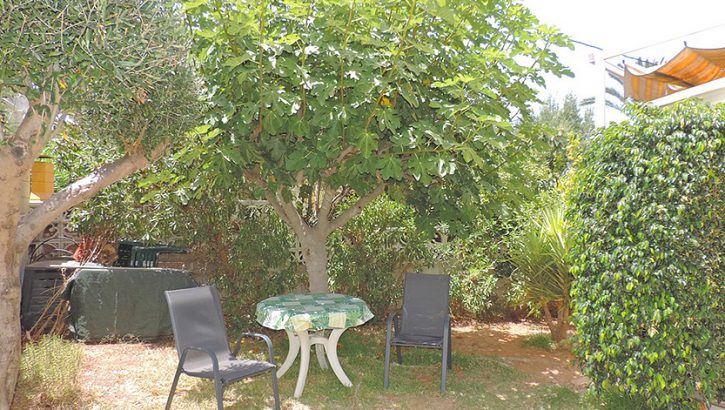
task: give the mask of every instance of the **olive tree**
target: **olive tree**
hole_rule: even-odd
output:
[[[184,2],[188,23],[194,34],[193,50],[206,83],[212,111],[208,123],[216,156],[210,160],[214,184],[243,179],[265,198],[294,232],[302,247],[311,292],[328,290],[326,240],[332,232],[344,225],[381,194],[416,205],[419,220],[429,222],[478,207],[480,190],[499,190],[504,180],[515,183],[521,170],[517,160],[522,146],[532,142],[511,132],[513,118],[528,115],[529,103],[535,99],[534,83],[542,84],[542,71],[564,72],[551,47],[568,44],[568,40],[554,29],[539,24],[535,17],[524,7],[509,0],[456,2],[371,0],[339,1],[195,1]]]
[[[178,14],[164,1],[31,1],[10,0],[0,2],[0,97],[3,101],[0,129],[0,253],[0,409],[8,409],[12,401],[17,376],[20,352],[20,290],[19,271],[25,253],[33,238],[64,211],[89,198],[110,184],[146,166],[163,152],[165,148],[193,125],[198,108],[192,72],[185,62],[188,46]],[[65,131],[74,127],[93,143],[107,145],[118,151],[114,158],[86,176],[70,184],[33,209],[28,208],[29,191],[28,182],[32,165],[50,141],[57,138],[70,138]]]

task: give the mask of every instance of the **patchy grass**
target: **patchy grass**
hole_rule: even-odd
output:
[[[522,342],[522,347],[531,347],[538,348],[546,350],[553,350],[557,347],[556,343],[552,340],[550,334],[537,334],[530,336],[526,337]]]
[[[542,398],[542,402],[539,408],[548,409],[570,409],[574,410],[590,408],[595,408],[592,403],[587,401],[586,397],[582,394],[576,392],[566,387],[558,386],[539,386],[536,391],[535,395]]]
[[[353,388],[344,387],[330,370],[321,370],[312,354],[307,384],[301,399],[297,400],[289,397],[293,392],[299,367],[297,362],[285,376],[280,379],[280,388],[284,402],[283,408],[318,409],[410,409],[425,408],[448,409],[508,409],[522,404],[544,406],[552,393],[525,383],[525,374],[507,363],[496,358],[453,354],[454,369],[449,372],[446,395],[439,394],[440,372],[440,351],[427,349],[405,349],[403,353],[403,365],[391,364],[391,384],[388,390],[383,389],[383,357],[384,335],[379,331],[353,329],[345,333],[341,339],[338,352],[344,369],[353,382]],[[271,406],[271,390],[268,377],[260,377],[249,382],[230,386],[225,395],[229,408],[266,408]],[[195,408],[212,404],[213,390],[211,383],[199,382],[176,402],[182,408]],[[286,340],[276,339],[276,350],[283,356],[287,348]]]
[[[17,392],[14,402],[16,408],[36,408],[40,407],[59,408],[68,407],[77,405],[81,397],[81,392],[78,377],[81,364],[82,353],[80,345],[63,339],[59,336],[44,336],[36,343],[29,343],[25,345],[21,356],[20,371]]]
[[[465,333],[454,333],[453,369],[448,373],[447,394],[439,394],[440,372],[440,351],[427,349],[403,349],[403,365],[391,364],[391,384],[389,389],[383,389],[384,330],[375,326],[363,326],[346,331],[340,340],[338,351],[343,368],[353,383],[353,388],[344,387],[330,370],[320,370],[313,352],[307,383],[301,399],[292,398],[299,367],[298,361],[280,380],[280,391],[284,409],[509,409],[600,409],[602,404],[584,398],[584,394],[573,390],[572,386],[550,383],[533,377],[535,373],[515,367],[511,356],[500,357],[465,349],[475,338],[461,338]],[[83,350],[83,360],[79,383],[83,390],[83,401],[55,407],[78,409],[158,409],[164,407],[177,362],[173,341],[167,339],[153,343],[78,344]],[[225,390],[225,409],[260,409],[273,407],[270,375],[262,375],[255,378],[230,385]],[[182,375],[173,404],[174,409],[214,408],[214,391],[212,382]],[[263,342],[244,339],[242,356],[263,359],[266,353]],[[283,332],[272,332],[277,362],[282,362],[287,351],[287,341]],[[567,363],[550,359],[549,368],[563,370]],[[547,360],[529,351],[529,356],[516,356],[521,360]],[[515,345],[519,350],[522,343],[501,340],[501,346]],[[31,404],[17,409],[39,407]]]
[[[648,408],[645,400],[640,397],[634,397],[626,395],[613,388],[604,390],[601,395],[598,397],[588,392],[585,395],[590,405],[606,410],[619,410],[640,409],[644,409]]]

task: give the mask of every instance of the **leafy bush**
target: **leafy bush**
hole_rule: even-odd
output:
[[[629,397],[641,397],[652,408],[681,408],[694,406],[697,394],[711,399],[723,381],[724,346],[723,273],[725,202],[723,186],[725,171],[725,105],[709,106],[688,102],[667,109],[639,106],[630,107],[631,122],[611,126],[593,141],[584,156],[570,193],[570,213],[575,243],[571,251],[572,272],[575,277],[572,293],[574,304],[573,320],[579,331],[579,355],[599,392],[615,389]]]
[[[437,244],[434,248],[435,264],[442,268],[443,272],[451,276],[450,304],[452,313],[458,317],[491,318],[509,317],[513,314],[507,293],[510,285],[510,264],[506,261],[508,257],[500,239],[510,227],[513,218],[495,217],[488,215],[480,215],[469,227],[469,233],[465,236],[450,238],[446,242]],[[499,204],[508,210],[505,205]],[[504,215],[505,211],[498,215]]]
[[[492,219],[483,217],[477,221],[470,235],[445,241],[431,241],[429,234],[416,225],[414,209],[383,198],[376,201],[334,235],[329,247],[331,255],[330,272],[333,291],[355,295],[364,298],[378,318],[384,318],[384,313],[401,302],[403,273],[432,267],[441,273],[451,275],[451,310],[457,316],[481,317],[492,313],[503,313],[510,305],[503,294],[499,295],[501,278],[494,275],[494,267],[500,251],[494,237]],[[446,226],[437,226],[439,236],[447,235]]]
[[[585,392],[584,402],[588,404],[590,408],[606,410],[622,410],[643,409],[647,409],[648,407],[645,400],[641,396],[633,397],[625,394],[611,386],[607,389],[605,389],[600,392],[589,391]]]
[[[298,263],[292,259],[290,249],[293,243],[288,228],[276,215],[267,208],[219,206],[219,202],[206,199],[194,203],[193,212],[185,216],[189,225],[195,228],[193,239],[195,253],[203,256],[209,264],[207,268],[207,280],[215,282],[220,291],[222,298],[223,310],[227,316],[229,324],[239,328],[244,328],[255,323],[255,314],[256,303],[268,297],[293,291],[302,283],[302,271]]]
[[[105,236],[111,243],[120,238],[126,238],[150,242],[168,241],[171,232],[181,230],[179,216],[179,203],[184,199],[184,193],[179,190],[159,192],[151,190],[157,186],[147,181],[156,179],[168,172],[169,159],[163,159],[158,162],[116,183],[105,188],[94,197],[76,206],[69,211],[70,227],[75,233],[91,237]],[[54,140],[49,143],[44,153],[54,158],[55,168],[55,183],[58,188],[64,188],[73,182],[92,172],[104,163],[112,162],[123,154],[110,142],[93,140],[76,129],[71,128],[66,131],[66,138]],[[144,198],[150,191],[154,194],[154,198]]]
[[[20,378],[18,388],[18,395],[15,400],[19,402],[26,402],[45,407],[54,408],[70,406],[76,403],[80,396],[80,390],[78,379],[82,356],[81,347],[75,343],[64,340],[59,336],[43,336],[37,343],[30,343],[26,344],[21,357],[20,370]]]
[[[358,296],[364,299],[378,318],[383,318],[388,308],[400,302],[402,294],[402,278],[404,273],[417,270],[432,263],[432,254],[427,236],[415,227],[413,209],[381,197],[365,208],[362,213],[335,233],[329,247],[331,255],[329,267],[332,291]]]
[[[451,271],[451,309],[454,314],[479,317],[494,310],[494,304],[497,300],[496,290],[498,278],[489,272],[477,270],[470,271],[464,270]],[[498,305],[507,305],[505,302]]]
[[[556,197],[534,214],[532,219],[522,227],[521,231],[513,236],[510,251],[511,259],[516,268],[513,275],[513,280],[520,292],[520,302],[528,305],[534,312],[543,311],[552,339],[557,342],[564,339],[569,325],[570,297],[570,288],[573,278],[569,271],[569,266],[565,259],[571,246],[571,239],[564,216],[564,206]]]

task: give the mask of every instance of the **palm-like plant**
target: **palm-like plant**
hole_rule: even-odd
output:
[[[545,208],[529,222],[520,233],[513,238],[511,246],[511,259],[516,268],[513,279],[521,287],[523,302],[527,304],[533,312],[542,311],[554,341],[559,341],[565,338],[569,323],[570,305],[569,291],[573,277],[569,272],[569,267],[565,260],[565,256],[570,249],[571,241],[567,234],[567,227],[564,215],[564,207],[560,200]]]

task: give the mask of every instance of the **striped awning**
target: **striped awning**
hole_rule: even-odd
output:
[[[649,101],[695,86],[707,83],[720,78],[725,78],[725,48],[713,49],[702,49],[686,47],[673,58],[664,64],[646,69],[633,65],[626,65],[624,72],[624,84],[625,98],[632,98],[638,101]]]

